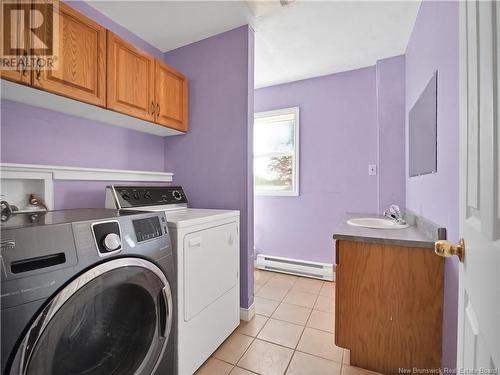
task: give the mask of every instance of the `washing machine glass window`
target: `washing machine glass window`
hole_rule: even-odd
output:
[[[27,333],[19,348],[16,356],[20,356],[21,364],[21,374],[49,374],[56,375],[79,374],[105,375],[114,374],[151,374],[163,352],[169,339],[172,319],[172,299],[168,281],[159,268],[152,263],[138,258],[120,258],[101,264],[83,274],[72,282],[56,295],[40,314]]]

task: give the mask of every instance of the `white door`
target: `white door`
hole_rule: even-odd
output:
[[[495,369],[497,375],[500,364],[500,201],[499,195],[500,175],[500,132],[498,128],[500,83],[499,76],[500,57],[498,45],[500,41],[499,23],[500,17],[500,4],[488,1],[467,1],[460,4],[460,232],[465,241],[465,255],[464,262],[460,264],[458,348],[458,367],[465,369]]]

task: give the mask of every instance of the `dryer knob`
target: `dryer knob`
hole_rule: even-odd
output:
[[[103,243],[105,248],[109,251],[114,251],[120,248],[121,246],[121,241],[120,236],[115,233],[110,233],[105,236]]]

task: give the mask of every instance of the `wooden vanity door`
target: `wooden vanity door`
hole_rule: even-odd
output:
[[[350,359],[351,365],[387,374],[397,374],[399,368],[439,368],[441,363],[442,337],[444,266],[444,260],[435,255],[433,249],[348,241],[337,241],[337,248],[335,322],[335,345],[350,349]]]
[[[158,123],[184,132],[188,130],[188,124],[187,120],[188,114],[188,82],[185,76],[168,66],[156,60],[155,75],[155,84],[156,122]]]
[[[55,2],[54,6],[59,15],[58,24],[58,40],[59,44],[56,69],[50,70],[39,70],[35,68],[33,79],[33,85],[47,91],[99,106],[105,106],[106,96],[106,61],[105,57],[106,49],[106,29],[95,22],[77,12],[62,2]]]
[[[154,100],[155,61],[154,58],[120,38],[116,35],[108,31],[108,49],[107,60],[108,64],[107,97],[107,107],[116,111],[149,121],[154,121],[156,108]]]

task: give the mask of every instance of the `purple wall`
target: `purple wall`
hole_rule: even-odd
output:
[[[148,186],[155,185],[160,185],[164,186],[166,183],[149,182],[117,181],[87,181],[65,180],[56,180],[54,183],[54,209],[93,208],[100,208],[105,206],[105,195],[104,193],[106,186],[113,184],[120,185],[144,185]]]
[[[423,1],[406,51],[406,116],[435,71],[438,70],[437,143],[437,173],[423,176],[406,178],[406,207],[447,228],[450,241],[457,241],[459,237],[458,211],[459,207],[458,189],[459,169],[459,143],[458,118],[459,108],[458,65],[458,2]],[[443,339],[443,366],[454,368],[456,364],[456,349],[458,298],[458,261],[447,259],[445,265],[445,289]]]
[[[55,165],[118,169],[164,171],[164,143],[161,137],[147,134],[52,111],[6,100],[1,100],[2,127],[1,154],[1,162]]]
[[[55,165],[96,168],[160,171],[165,171],[163,138],[156,136],[97,122],[23,104],[1,100],[1,161],[7,163]],[[104,188],[109,182],[95,181],[54,181],[55,209],[83,207],[104,207]]]
[[[253,89],[253,31],[246,26],[238,28],[166,53],[165,60],[186,75],[189,79],[189,123],[190,129],[186,135],[165,138],[166,147],[165,151],[166,169],[174,173],[176,182],[184,186],[190,199],[193,207],[235,209],[240,210],[241,216],[241,267],[241,305],[246,308],[253,303],[253,267],[252,204],[253,186],[251,177],[252,159],[250,155],[251,135],[249,120],[253,113],[252,103]]]
[[[381,215],[392,204],[398,204],[401,208],[405,208],[405,86],[405,59],[403,55],[391,58],[379,60],[376,65],[377,97],[378,156],[378,211]]]
[[[368,176],[368,164],[377,164],[377,124],[376,75],[375,66],[362,69],[315,78],[255,90],[255,112],[265,111],[294,106],[300,107],[300,197],[255,196],[255,252],[304,260],[333,263],[334,257],[332,233],[347,211],[373,213],[377,211],[377,176]]]

